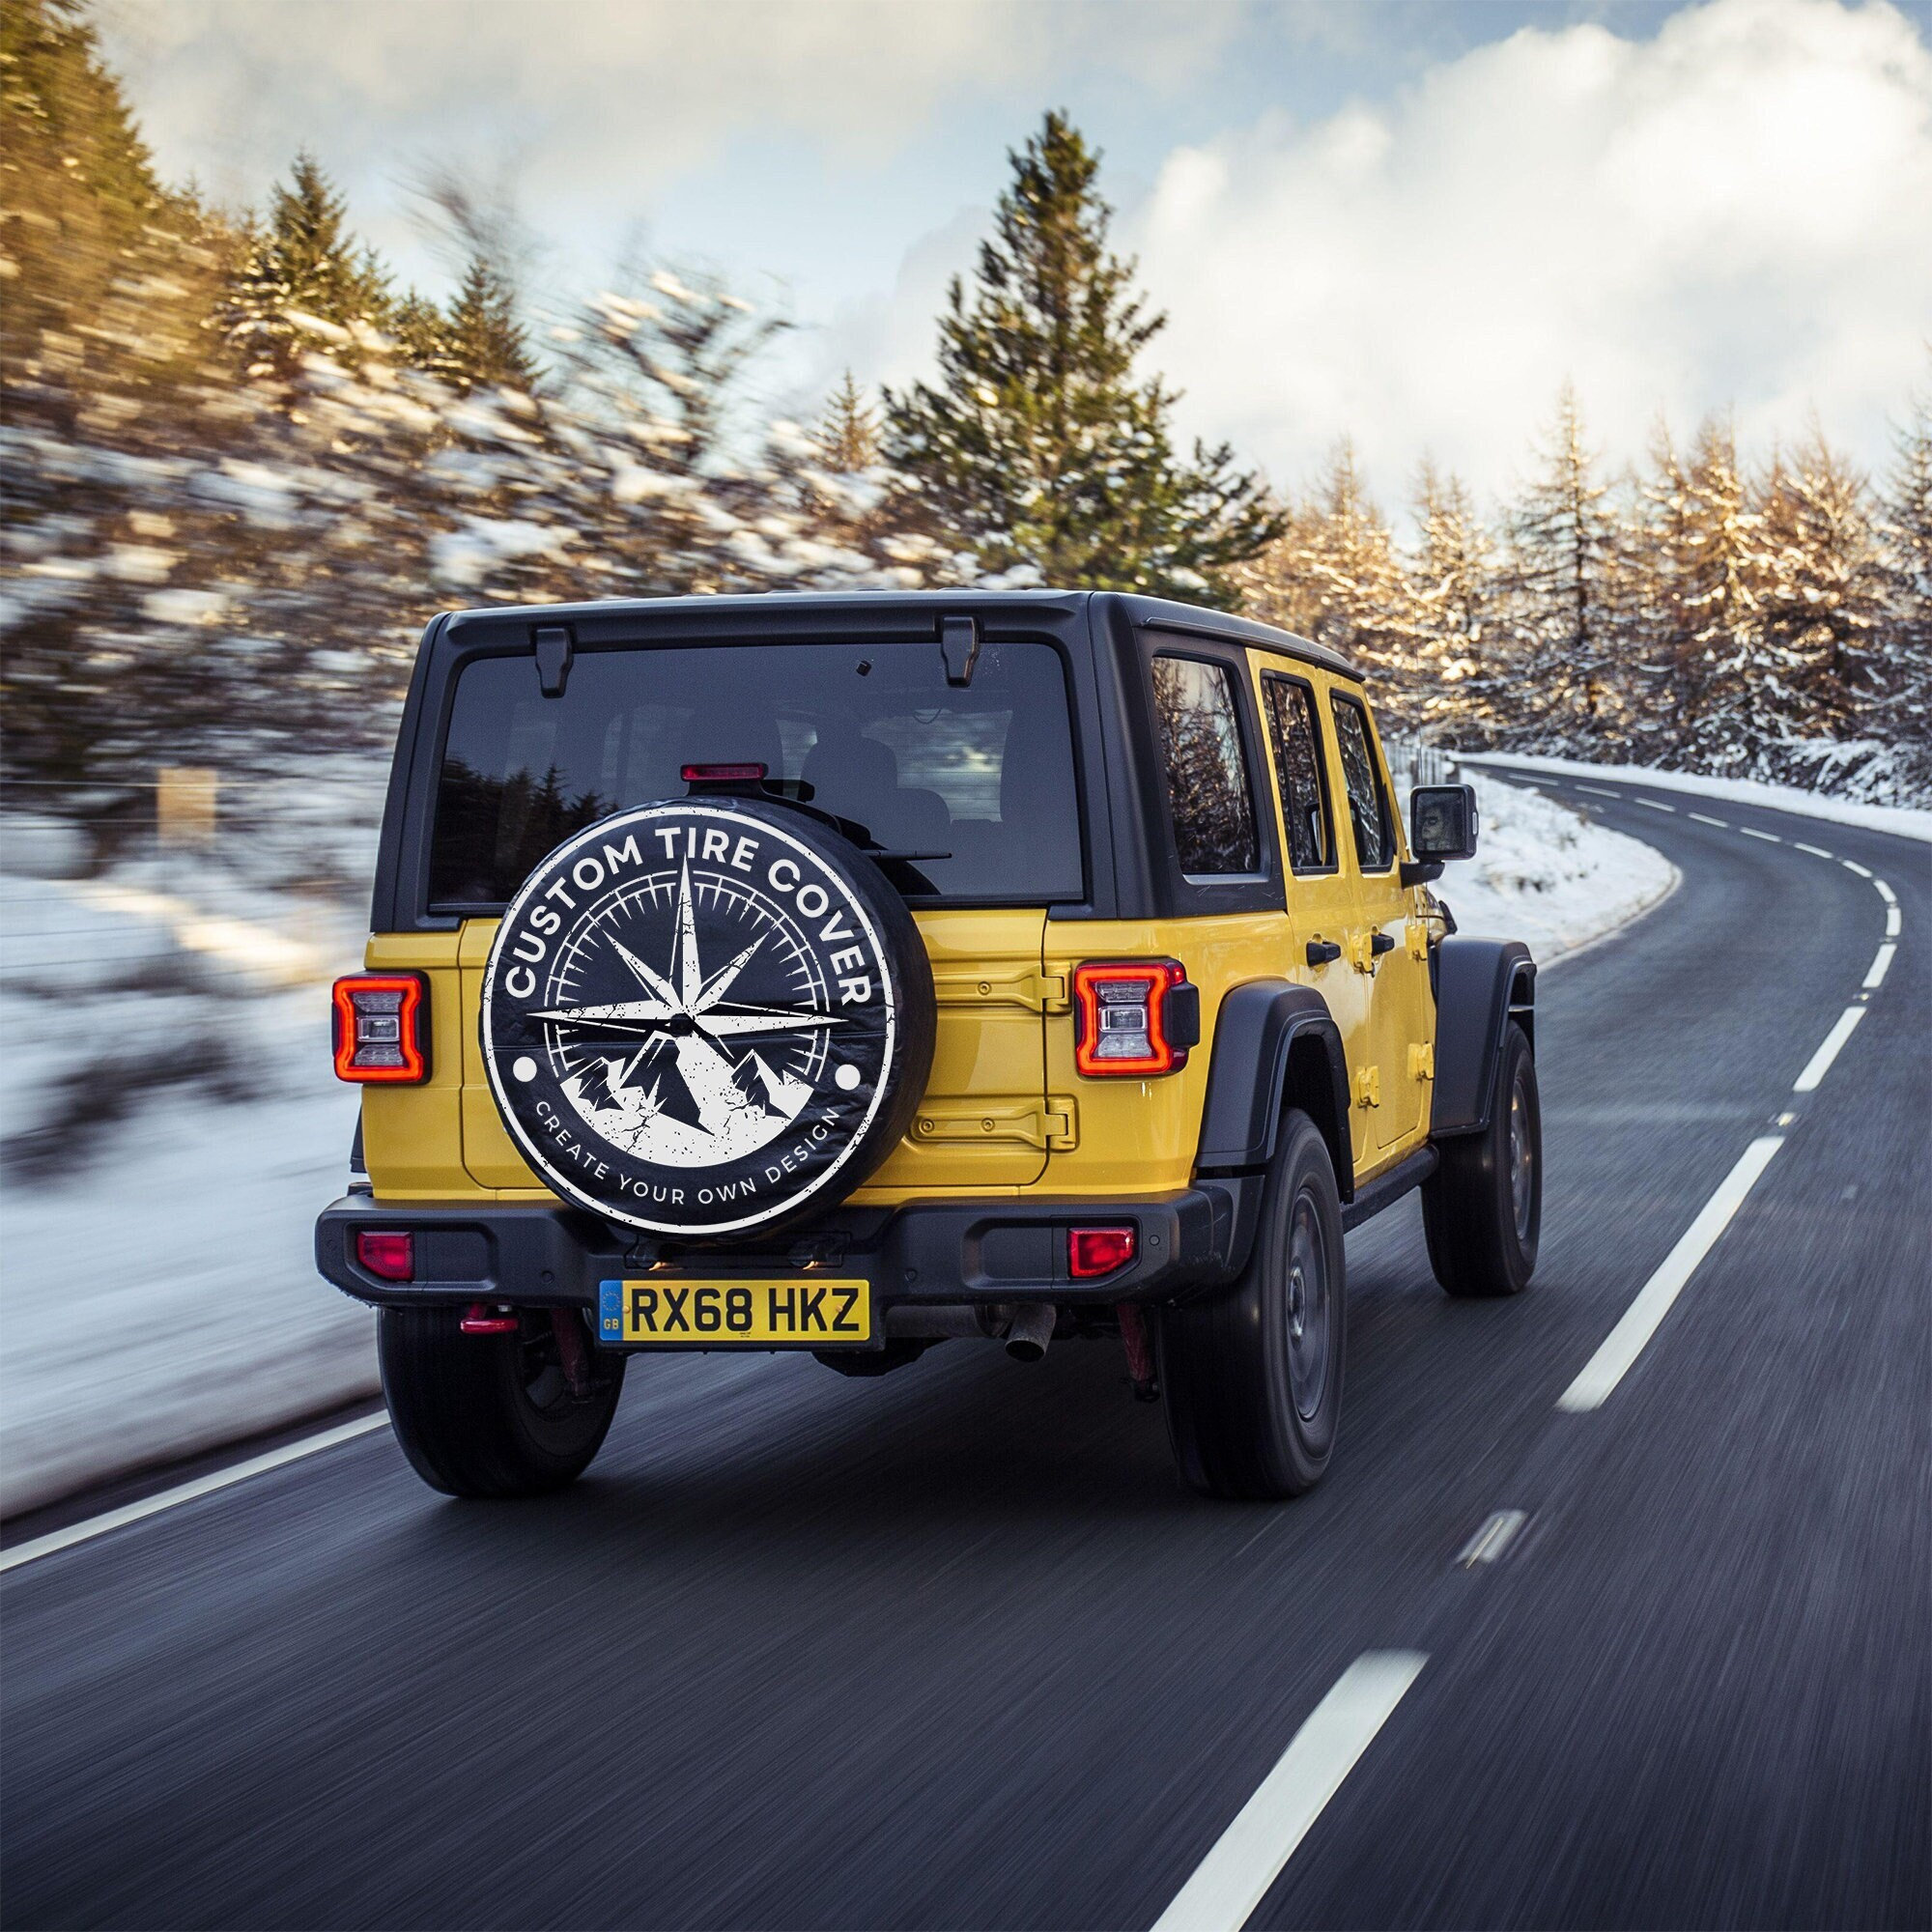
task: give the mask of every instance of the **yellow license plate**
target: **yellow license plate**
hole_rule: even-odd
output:
[[[732,1345],[826,1347],[867,1343],[872,1335],[869,1283],[863,1279],[803,1278],[699,1281],[659,1278],[606,1280],[600,1284],[600,1339],[607,1343],[712,1347]]]

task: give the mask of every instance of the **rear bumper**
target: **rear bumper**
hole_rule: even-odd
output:
[[[316,1224],[316,1260],[322,1276],[354,1297],[378,1306],[497,1301],[596,1308],[600,1282],[651,1269],[657,1282],[772,1275],[816,1266],[868,1279],[876,1306],[1038,1301],[1087,1305],[1173,1298],[1229,1282],[1246,1262],[1262,1183],[1260,1176],[1203,1181],[1177,1194],[1131,1202],[919,1202],[892,1209],[845,1208],[768,1243],[729,1248],[676,1245],[635,1235],[570,1207],[547,1204],[381,1204],[369,1195],[351,1195],[327,1208]],[[1067,1275],[1067,1230],[1074,1225],[1134,1226],[1136,1256],[1126,1266],[1095,1281]],[[354,1236],[357,1228],[412,1233],[418,1279],[407,1285],[381,1280],[355,1264]]]

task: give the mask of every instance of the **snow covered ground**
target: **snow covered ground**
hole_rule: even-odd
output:
[[[312,1216],[342,1189],[357,1102],[328,1070],[327,980],[359,963],[359,907],[353,899],[273,891],[295,855],[252,847],[249,871],[217,873],[178,860],[125,867],[99,880],[72,879],[57,836],[14,821],[0,851],[0,1123],[11,1151],[0,1198],[0,1514],[14,1514],[117,1474],[299,1419],[376,1389],[371,1317],[313,1273]],[[1631,919],[1669,890],[1676,874],[1656,853],[1543,797],[1478,777],[1484,822],[1479,859],[1452,868],[1440,885],[1463,930],[1524,937],[1546,961]],[[341,863],[366,870],[367,812]]]
[[[1530,754],[1472,753],[1464,757],[1465,770],[1481,765],[1502,771],[1547,772],[1581,777],[1614,777],[1664,790],[1676,790],[1861,827],[1932,842],[1932,810],[1859,803],[1795,787],[1749,780],[1717,778],[1635,766],[1607,764]]]
[[[1461,932],[1525,939],[1539,962],[1548,963],[1610,932],[1658,903],[1678,884],[1678,872],[1655,848],[1594,822],[1555,801],[1465,767],[1461,775],[1476,788],[1482,819],[1476,859],[1449,866],[1434,891],[1452,910]]]

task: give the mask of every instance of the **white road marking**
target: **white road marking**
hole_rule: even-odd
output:
[[[1720,829],[1729,829],[1728,822],[1719,818],[1695,811],[1690,811],[1687,814],[1693,820]]]
[[[1794,1084],[1793,1093],[1808,1093],[1816,1089],[1867,1009],[1861,1007],[1849,1007],[1843,1011]]]
[[[1872,879],[1874,875],[1869,869],[1850,859],[1839,859],[1840,864],[1860,876],[1868,879]]]
[[[1526,1521],[1526,1513],[1520,1510],[1500,1510],[1492,1513],[1459,1554],[1457,1561],[1462,1567],[1470,1568],[1479,1563],[1490,1564],[1498,1560],[1509,1544]]]
[[[1284,1754],[1156,1922],[1152,1932],[1237,1932],[1426,1664],[1426,1656],[1411,1652],[1369,1652],[1351,1663],[1298,1730]]]
[[[1674,812],[1676,808],[1666,803],[1647,798],[1640,797],[1634,802],[1646,807],[1667,812]]]
[[[1590,793],[1596,796],[1614,799],[1619,798],[1621,794],[1612,790],[1591,785],[1577,781],[1576,787],[1579,791]]]
[[[1795,848],[1812,855],[1827,859],[1833,859],[1835,855],[1826,849],[1802,841],[1794,841]]]
[[[1744,835],[1769,842],[1783,842],[1779,837],[1749,826],[1739,826],[1739,830]]]
[[[1703,1208],[1644,1285],[1613,1329],[1556,1404],[1560,1410],[1576,1413],[1592,1411],[1604,1403],[1640,1354],[1694,1271],[1721,1235],[1783,1142],[1782,1136],[1772,1135],[1753,1140]]]
[[[1875,990],[1882,985],[1897,949],[1895,945],[1889,941],[1881,945],[1861,984],[1864,991]]]
[[[1897,939],[1901,930],[1901,914],[1899,908],[1895,901],[1889,906],[1884,936],[1889,939]]]
[[[1878,893],[1888,905],[1896,905],[1896,895],[1886,880],[1882,878],[1874,878],[1873,883]]]
[[[387,1415],[382,1413],[349,1422],[173,1488],[0,1552],[0,1574],[37,1560],[337,1445],[387,1427]]]

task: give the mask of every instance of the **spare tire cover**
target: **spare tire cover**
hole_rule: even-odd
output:
[[[907,1128],[929,1073],[935,1018],[929,963],[911,914],[875,866],[837,833],[803,813],[751,800],[698,798],[633,808],[572,836],[534,869],[505,912],[484,974],[480,1031],[490,1085],[510,1133],[534,1169],[563,1196],[617,1222],[676,1236],[711,1236],[768,1227],[834,1203],[864,1180]]]

